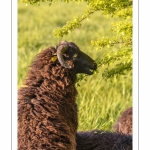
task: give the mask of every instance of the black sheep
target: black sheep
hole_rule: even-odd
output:
[[[71,42],[62,41],[56,48],[52,47],[48,48],[44,50],[36,56],[34,60],[29,69],[25,82],[25,86],[20,88],[18,92],[18,150],[76,150],[76,135],[78,123],[77,112],[77,108],[76,101],[77,91],[75,87],[76,77],[76,73],[84,73],[90,75],[94,74],[92,70],[96,70],[97,67],[95,62],[87,55],[81,51],[77,45]]]
[[[114,133],[106,131],[96,130],[92,130],[94,131],[84,132],[78,132],[76,136],[77,147],[76,150],[132,150],[132,136],[130,135],[121,134],[117,133]]]

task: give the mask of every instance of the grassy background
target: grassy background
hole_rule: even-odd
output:
[[[112,36],[112,32],[110,31],[111,23],[117,20],[113,18],[108,18],[105,16],[103,16],[99,11],[92,15],[90,20],[85,20],[80,28],[77,29],[62,38],[55,37],[52,32],[54,28],[60,27],[65,24],[66,21],[70,20],[77,15],[81,15],[87,5],[84,2],[79,5],[72,2],[68,3],[62,3],[60,2],[49,7],[47,3],[44,3],[39,6],[30,5],[24,6],[26,5],[20,2],[18,4],[18,88],[23,85],[23,81],[26,75],[27,69],[35,55],[47,47],[51,46],[55,46],[62,40],[72,41],[76,43],[81,49],[83,51],[89,55],[94,59],[98,57],[102,57],[105,52],[109,51],[106,49],[98,50],[90,44],[91,40],[95,40],[103,36]],[[104,69],[103,65],[100,69],[98,67],[99,73],[91,76],[86,76],[86,81],[84,80],[80,82],[80,86],[77,86],[78,91],[78,95],[77,100],[79,112],[79,126],[78,130],[90,130],[95,129],[112,130],[112,126],[117,119],[121,112],[132,105],[132,76],[131,72],[124,76],[120,76],[119,78],[115,78],[106,81],[102,79],[101,73]]]

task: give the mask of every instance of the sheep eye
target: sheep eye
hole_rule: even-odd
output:
[[[76,54],[75,53],[73,57],[75,58],[79,55]]]

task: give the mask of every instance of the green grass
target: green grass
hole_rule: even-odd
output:
[[[28,67],[36,54],[47,47],[51,46],[55,46],[62,40],[72,41],[76,43],[81,49],[83,51],[89,55],[94,59],[98,57],[102,57],[105,52],[109,51],[106,49],[98,50],[90,44],[91,40],[95,40],[103,36],[112,36],[112,32],[110,31],[111,23],[117,19],[111,18],[107,18],[98,12],[92,15],[90,20],[85,20],[80,28],[76,29],[71,33],[67,35],[62,38],[55,37],[52,32],[54,28],[60,27],[65,24],[66,21],[71,20],[74,16],[81,15],[85,8],[85,3],[78,5],[72,2],[67,4],[68,3],[57,3],[49,7],[47,3],[44,3],[39,6],[29,5],[27,6],[19,1],[18,6],[18,88],[23,85],[23,81],[25,78]],[[103,66],[99,68],[98,67],[99,73],[91,76],[87,76],[85,82],[84,80],[80,82],[80,86],[77,86],[78,91],[78,95],[77,100],[79,112],[79,126],[78,130],[85,130],[100,129],[107,130],[111,131],[112,126],[122,111],[128,107],[132,105],[132,75],[130,71],[127,75],[112,79],[107,81],[103,80],[101,74],[105,67]]]

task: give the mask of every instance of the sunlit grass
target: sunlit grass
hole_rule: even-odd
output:
[[[121,77],[117,79],[108,80],[106,81],[101,79],[101,74],[97,74],[90,77],[88,77],[87,81],[81,81],[81,86],[77,87],[79,92],[77,100],[78,101],[79,111],[79,130],[100,129],[107,130],[111,130],[112,126],[119,116],[121,112],[125,110],[128,107],[132,105],[132,98],[131,75],[129,74],[125,77]]]

